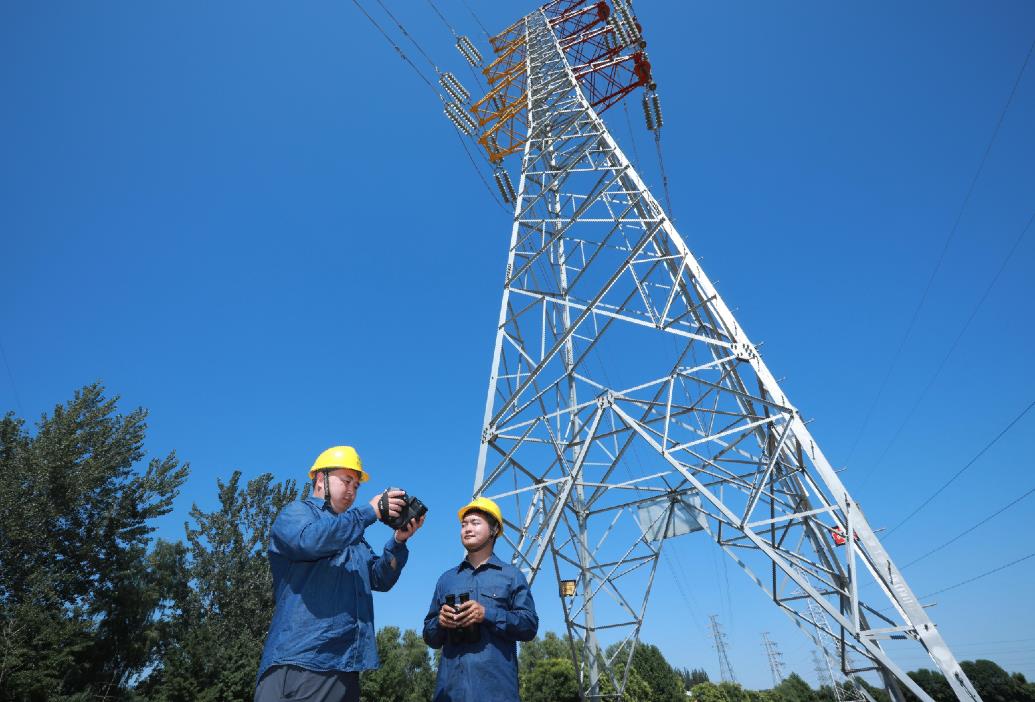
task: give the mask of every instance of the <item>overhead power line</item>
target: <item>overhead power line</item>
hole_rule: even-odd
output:
[[[988,576],[1019,564],[1035,556],[1035,551],[1015,560],[987,571],[981,574],[955,584],[927,594],[921,597],[925,598],[931,597],[957,588]]]
[[[428,4],[450,32],[455,39],[459,40],[462,38],[453,25],[438,8],[433,0],[427,0]],[[473,66],[468,65],[476,84],[481,87],[485,87],[477,71],[475,71]]]
[[[1014,82],[1008,97],[999,115],[998,119],[966,193],[953,225],[947,236],[935,265],[928,279],[920,298],[912,314],[904,334],[878,389],[877,393],[860,426],[859,433],[848,453],[848,461],[852,457],[878,404],[893,371],[912,332],[920,312],[923,307],[930,292],[933,283],[941,267],[951,243],[955,236],[995,141],[1012,102],[1035,47],[1035,40],[1033,40]]]
[[[1014,560],[952,585],[921,595],[918,599],[926,599],[955,589],[974,582],[1017,565],[1030,559],[1035,556],[1035,552],[1033,552]],[[893,607],[889,606],[874,610],[884,612],[890,611]],[[1016,641],[1023,641],[1028,639],[1019,639]]]
[[[439,71],[437,64],[433,61],[427,53],[394,15],[385,5],[381,0],[375,0],[384,11],[395,23],[399,29],[410,41],[424,57],[432,67],[437,74]]]
[[[950,357],[955,350],[1008,264],[1035,220],[1035,211],[1031,216],[1011,246],[1002,262],[967,319],[937,367],[934,373],[915,401],[908,413],[877,460],[869,468],[866,477],[880,465],[902,433],[905,428],[945,367]]]
[[[966,464],[954,474],[923,502],[902,520],[888,531],[885,537],[889,536],[911,519],[929,504],[963,473],[968,469],[989,449],[996,443],[1035,406],[1035,401],[1033,401],[988,443]]]
[[[459,36],[452,24],[449,22],[432,0],[427,0],[428,4],[455,38]]]
[[[463,0],[463,4],[469,13],[481,30],[486,38],[487,40],[491,36],[482,22],[468,3],[467,0]]]
[[[903,568],[907,568],[916,563],[945,548],[989,521],[1003,513],[1035,492],[1035,486],[1025,493],[1011,502],[949,540],[930,550],[906,564]]]
[[[421,79],[425,82],[435,95],[441,99],[441,96],[439,92],[423,73],[381,26],[366,10],[358,0],[352,0],[355,5],[397,53],[403,61],[407,63]]]
[[[388,43],[397,53],[403,61],[407,63],[443,104],[447,101],[440,92],[385,30],[366,10],[358,0],[351,0]],[[500,208],[509,213],[508,208],[500,200],[479,167],[462,135],[457,130],[457,135],[469,161],[492,199]],[[438,74],[438,65],[380,0],[376,1],[396,24],[400,30],[415,46]],[[441,18],[437,8],[432,5]],[[443,16],[443,20],[452,29]]]

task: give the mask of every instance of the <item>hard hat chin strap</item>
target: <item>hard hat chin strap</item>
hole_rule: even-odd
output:
[[[321,471],[323,479],[324,504],[327,509],[332,509],[328,474],[328,470]]]

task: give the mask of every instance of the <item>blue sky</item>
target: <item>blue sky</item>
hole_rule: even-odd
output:
[[[149,453],[175,451],[192,465],[192,476],[158,535],[178,539],[191,504],[213,508],[216,480],[233,472],[301,478],[318,451],[337,442],[358,446],[377,486],[403,485],[433,509],[399,587],[376,600],[378,625],[418,626],[436,575],[460,556],[454,510],[471,491],[509,230],[508,219],[479,181],[434,96],[350,2],[118,2],[0,5],[0,135],[0,297],[0,407],[34,419],[86,383],[100,380],[129,407],[150,408]],[[1029,64],[1002,114],[1035,35],[1035,5],[1019,2],[876,4],[638,2],[666,120],[662,143],[677,226],[788,392],[875,527],[892,527],[970,461],[1035,399],[1032,363],[1035,232],[1021,233],[1035,210],[1035,69]],[[654,590],[643,635],[677,665],[719,671],[704,628],[710,613],[721,615],[738,678],[752,688],[770,685],[760,634],[769,630],[791,668],[814,680],[806,640],[700,534],[674,541]],[[1035,416],[1024,416],[935,500],[885,542],[900,567],[1034,487]],[[1035,558],[937,597],[931,614],[959,658],[988,657],[1035,678],[1035,613],[1028,599]],[[916,593],[937,591],[1030,553],[1035,496],[905,571]],[[393,1],[388,5],[430,55],[471,84],[448,30],[426,3]],[[603,116],[661,199],[657,160],[635,102]],[[505,27],[533,5],[468,0],[490,32]],[[479,28],[460,0],[440,0],[445,17],[487,51]],[[546,630],[563,627],[549,576],[535,586]],[[372,0],[362,3],[389,30],[391,22]],[[916,654],[902,659],[911,669],[926,662]]]

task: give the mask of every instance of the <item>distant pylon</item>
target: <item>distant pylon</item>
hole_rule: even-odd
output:
[[[763,646],[766,652],[770,669],[773,679],[773,683],[774,687],[778,686],[783,680],[783,666],[782,655],[779,651],[775,642],[770,639],[768,632],[762,632]]]
[[[710,615],[710,625],[715,647],[718,655],[720,668],[720,677],[723,682],[737,682],[728,656],[725,637],[718,622],[717,615]]]
[[[811,653],[817,678],[817,681],[820,686],[827,686],[836,689],[833,678],[829,669],[828,660],[825,655],[820,654],[817,650],[813,650]]]
[[[816,629],[814,639],[820,647],[812,652],[820,685],[827,685],[832,688],[837,702],[866,702],[865,698],[860,694],[857,688],[848,678],[845,672],[855,668],[846,649],[842,651],[837,638],[833,633],[828,620],[822,610],[814,602],[808,602],[807,606],[808,618]],[[837,660],[839,650],[841,659]]]

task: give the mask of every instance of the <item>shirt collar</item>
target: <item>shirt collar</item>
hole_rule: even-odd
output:
[[[504,564],[497,556],[494,552],[490,556],[477,570],[473,568],[470,562],[465,557],[457,567],[457,572],[459,572],[467,568],[469,568],[476,571],[490,566],[498,570],[502,570]]]
[[[305,499],[308,503],[319,509],[324,509],[334,514],[333,508],[328,507],[324,498],[317,498],[311,494]]]

